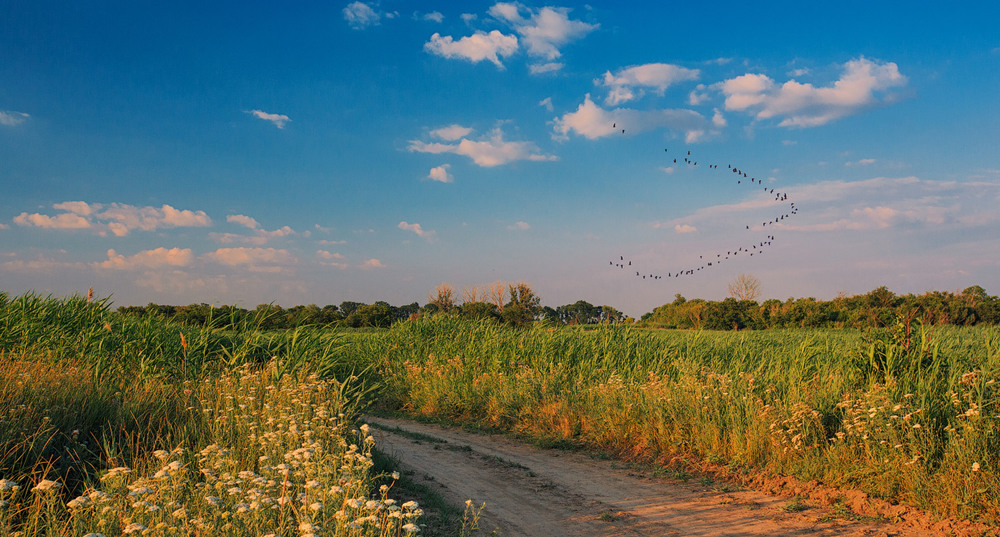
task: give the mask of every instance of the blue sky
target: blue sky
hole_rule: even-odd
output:
[[[981,286],[1000,294],[1000,36],[996,3],[937,4],[772,2],[604,3],[386,2],[172,2],[4,2],[0,12],[0,287],[11,294],[31,290],[61,296],[93,288],[117,304],[338,304],[343,301],[421,303],[441,281],[461,290],[498,281],[527,281],[551,307],[586,299],[638,316],[681,295],[720,300],[738,274],[751,273],[762,282],[762,298],[853,295],[884,285],[901,294]],[[754,257],[725,254],[752,245],[764,250]],[[612,265],[624,258],[650,279]]]

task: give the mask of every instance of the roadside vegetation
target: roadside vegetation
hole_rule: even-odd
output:
[[[394,477],[390,461],[373,452],[369,432],[356,421],[361,412],[375,410],[513,432],[547,445],[583,447],[625,459],[662,462],[681,456],[705,460],[741,473],[787,475],[853,489],[939,514],[1000,525],[1000,330],[995,324],[999,300],[976,286],[957,293],[897,296],[885,289],[824,303],[809,299],[756,303],[750,279],[735,297],[717,302],[677,299],[634,322],[609,306],[595,307],[583,301],[547,309],[527,283],[494,284],[457,293],[445,283],[430,293],[426,306],[399,311],[384,303],[331,308],[261,306],[253,310],[203,305],[111,309],[109,299],[0,295],[0,533],[26,536],[211,535],[399,535],[456,531],[457,510],[438,505],[445,522],[422,525],[421,492]],[[319,321],[304,312],[330,314]]]

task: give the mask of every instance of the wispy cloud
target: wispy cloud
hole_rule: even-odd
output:
[[[452,59],[456,58],[463,59],[476,63],[487,60],[493,63],[500,69],[505,69],[500,57],[507,58],[518,51],[518,41],[516,36],[503,34],[496,29],[488,33],[479,30],[470,36],[463,37],[456,41],[450,36],[442,36],[436,31],[424,46],[424,50],[433,54]]]
[[[412,232],[421,237],[429,241],[433,241],[436,234],[433,230],[424,230],[419,223],[414,223],[410,224],[405,221],[401,221],[398,225],[399,229]]]
[[[253,115],[258,118],[272,123],[279,129],[283,129],[286,124],[291,121],[288,115],[269,113],[255,109],[256,110],[247,111],[245,112]]]
[[[907,78],[900,73],[896,64],[892,62],[876,62],[862,57],[844,64],[842,76],[830,86],[822,87],[790,80],[779,86],[767,75],[750,73],[724,81],[718,86],[725,97],[726,110],[747,111],[760,120],[780,119],[778,125],[785,127],[812,127],[819,126],[889,100],[888,89],[907,85]]]
[[[697,232],[697,227],[687,224],[676,224],[674,227],[675,232],[679,234],[690,233]]]
[[[342,11],[343,17],[350,27],[357,30],[361,30],[371,26],[379,25],[381,20],[382,14],[370,5],[360,1],[356,1],[347,5]]]
[[[411,152],[418,152],[436,154],[451,153],[469,157],[478,165],[482,167],[493,167],[520,160],[539,161],[546,161],[557,160],[555,156],[541,153],[536,145],[531,142],[505,141],[501,130],[498,126],[480,139],[472,139],[464,137],[456,143],[429,143],[418,140],[410,140],[408,148]]]
[[[163,267],[183,267],[189,265],[194,258],[191,249],[171,248],[159,248],[142,251],[131,256],[126,256],[119,254],[112,248],[107,251],[108,259],[102,262],[94,263],[95,268],[119,270],[152,269]]]
[[[214,251],[201,255],[202,259],[227,266],[245,268],[250,271],[257,272],[279,272],[285,267],[295,264],[298,260],[285,249],[265,248],[235,247],[237,248],[220,248]]]
[[[569,18],[570,8],[544,7],[540,9],[531,9],[519,3],[498,2],[488,10],[490,15],[509,24],[525,43],[529,55],[551,61],[561,56],[560,47],[570,42],[582,38],[600,26],[597,24],[592,24]]]
[[[507,226],[507,229],[510,230],[525,231],[530,229],[530,225],[526,222],[522,221],[518,221],[511,225]]]
[[[660,96],[664,95],[666,89],[677,83],[686,81],[697,80],[700,75],[699,70],[686,68],[675,65],[662,63],[651,63],[623,68],[614,73],[608,71],[604,74],[603,79],[595,80],[595,84],[604,86],[608,88],[608,95],[605,101],[606,105],[613,106],[642,97],[648,88],[654,91]]]
[[[12,111],[4,111],[0,110],[0,125],[13,127],[22,124],[30,117],[27,113]]]
[[[623,108],[607,110],[594,103],[588,94],[576,111],[567,113],[554,120],[554,138],[566,140],[571,132],[592,140],[613,135],[631,134],[663,128],[685,133],[686,140],[690,142],[696,141],[713,127],[702,115],[692,110],[682,109],[638,110]]]
[[[367,260],[362,264],[360,268],[365,269],[371,269],[384,268],[385,266],[381,261],[375,258],[372,258]]]
[[[430,21],[440,23],[444,21],[444,15],[437,11],[426,13],[421,15],[421,14],[414,13],[414,18],[425,21]]]

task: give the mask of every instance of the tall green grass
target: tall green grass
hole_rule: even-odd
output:
[[[657,458],[683,453],[749,470],[780,473],[863,490],[888,500],[898,501],[944,514],[998,523],[1000,507],[1000,335],[995,328],[942,327],[932,333],[916,327],[911,331],[773,330],[753,333],[652,331],[609,325],[593,331],[529,329],[515,330],[492,324],[437,317],[406,323],[352,342],[353,351],[379,364],[386,384],[382,405],[414,414],[470,422],[585,445],[629,457]]]
[[[306,327],[289,331],[261,331],[252,322],[233,330],[183,328],[163,320],[126,318],[108,310],[106,302],[74,297],[64,300],[28,294],[13,298],[0,292],[0,534],[13,536],[154,535],[401,535],[415,532],[420,510],[414,503],[399,505],[386,495],[393,480],[378,482],[370,470],[372,443],[365,428],[353,429],[354,420],[369,402],[374,386],[367,366],[350,359],[341,333]]]

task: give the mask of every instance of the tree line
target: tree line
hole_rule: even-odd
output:
[[[699,299],[688,300],[678,293],[674,300],[642,316],[641,325],[654,327],[725,330],[777,328],[781,327],[816,328],[853,328],[886,327],[901,324],[907,326],[916,321],[930,326],[947,324],[967,326],[979,324],[1000,324],[1000,298],[988,295],[979,285],[969,287],[958,293],[933,291],[918,295],[914,294],[897,295],[883,286],[861,295],[839,296],[833,300],[823,301],[812,297],[784,300],[770,299],[760,303],[748,298],[729,297],[721,301],[710,301]]]
[[[545,306],[529,284],[496,282],[485,286],[464,288],[461,299],[449,284],[443,282],[429,294],[424,305],[415,302],[398,307],[381,300],[370,304],[346,300],[337,305],[300,305],[284,308],[274,304],[262,304],[251,310],[232,305],[214,306],[204,303],[179,306],[153,304],[118,307],[120,313],[137,316],[154,316],[189,325],[237,328],[250,325],[265,329],[286,329],[309,325],[384,328],[397,322],[425,315],[448,315],[493,321],[521,327],[540,323],[552,325],[592,325],[602,323],[632,323],[637,322],[610,305],[595,305],[583,300],[556,307]],[[642,316],[636,325],[657,328],[731,330],[790,327],[809,328],[867,328],[919,322],[929,325],[951,324],[956,325],[1000,324],[1000,298],[988,295],[981,286],[969,287],[958,293],[934,291],[918,295],[897,295],[883,286],[862,295],[842,296],[826,301],[809,298],[755,301],[757,288],[751,278],[737,286],[730,285],[731,297],[718,301],[686,298],[677,293],[673,302],[665,304]]]

